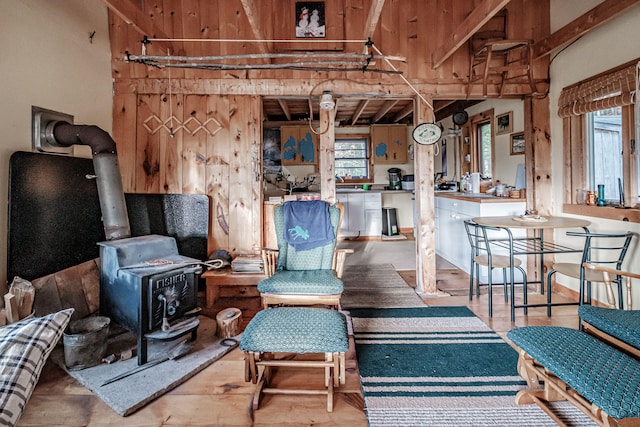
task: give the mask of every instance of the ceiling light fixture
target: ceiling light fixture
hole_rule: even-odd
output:
[[[324,110],[329,111],[333,110],[335,107],[335,103],[332,97],[331,91],[326,90],[328,91],[323,91],[320,103],[320,108]]]

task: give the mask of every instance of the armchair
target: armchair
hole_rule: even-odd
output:
[[[342,204],[330,205],[325,202],[319,202],[318,207],[327,209],[335,237],[327,244],[312,249],[298,250],[284,237],[291,230],[285,230],[285,205],[277,205],[274,211],[274,220],[278,249],[264,248],[262,254],[265,274],[267,278],[258,283],[258,290],[261,295],[263,308],[267,308],[272,305],[321,305],[338,307],[343,289],[343,283],[341,279],[347,253],[353,253],[353,249],[336,249],[338,234],[343,215],[343,208]],[[287,202],[285,203],[314,203],[313,202]]]

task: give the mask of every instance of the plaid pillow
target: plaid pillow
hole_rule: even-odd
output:
[[[46,360],[58,342],[71,318],[74,309],[68,309],[45,316],[27,319],[0,328],[0,425],[15,425],[20,417],[26,404],[34,389]]]

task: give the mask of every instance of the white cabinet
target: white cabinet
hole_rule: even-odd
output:
[[[340,235],[344,237],[357,236],[377,236],[381,235],[382,223],[381,194],[373,192],[338,192],[338,201],[344,205],[344,214],[340,230]]]
[[[478,216],[496,216],[519,215],[523,213],[526,206],[525,202],[514,202],[506,201],[487,203],[482,203],[478,201],[469,201],[452,198],[435,196],[435,225],[436,253],[462,270],[469,274],[470,268],[471,249],[464,225],[464,221]],[[514,237],[524,237],[526,231],[522,230],[512,229]],[[494,282],[502,280],[501,271],[494,271]],[[480,274],[482,281],[486,280],[486,270]],[[522,257],[523,265],[526,261],[526,257]]]

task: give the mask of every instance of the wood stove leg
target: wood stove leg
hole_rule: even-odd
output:
[[[138,365],[142,365],[146,364],[148,360],[147,355],[148,344],[147,340],[142,333],[140,333],[137,338],[138,344]]]

